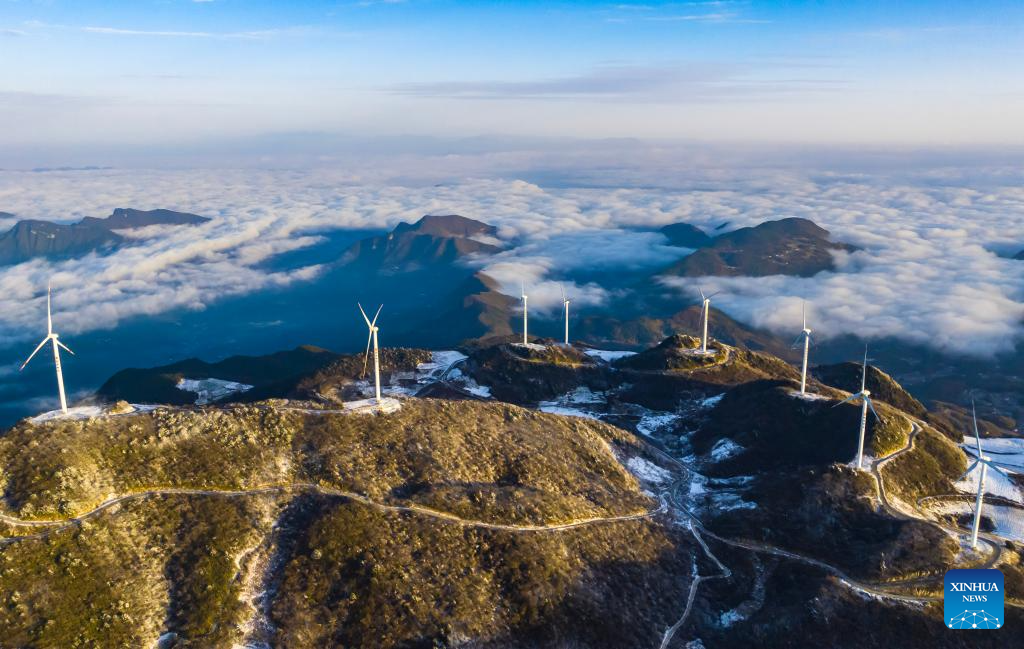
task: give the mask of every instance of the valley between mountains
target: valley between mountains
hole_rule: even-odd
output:
[[[947,412],[931,413],[889,376],[871,367],[867,380],[882,419],[869,422],[866,471],[853,469],[860,407],[840,403],[859,367],[850,364],[815,368],[808,395],[800,395],[798,370],[774,356],[714,342],[705,356],[694,337],[675,335],[639,353],[613,352],[537,339],[527,346],[496,338],[451,351],[382,349],[385,394],[401,406],[385,414],[354,411],[346,406],[373,390],[362,374],[363,359],[313,348],[118,373],[66,419],[46,415],[21,421],[0,439],[0,594],[0,646],[277,647],[859,647],[880,642],[905,647],[964,647],[942,624],[942,575],[951,567],[999,567],[1006,576],[1007,627],[1024,619],[1024,540],[1011,524],[1024,513],[1018,481],[996,484],[977,551],[966,540],[971,486],[956,481],[967,465],[962,431]],[[972,635],[972,647],[1005,646],[1005,637],[993,633]],[[992,438],[992,448],[1016,449],[1016,438]]]

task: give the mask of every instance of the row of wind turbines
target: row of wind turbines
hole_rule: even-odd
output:
[[[976,548],[984,499],[984,486],[988,467],[1005,476],[1006,472],[994,463],[982,451],[974,403],[972,399],[972,415],[977,454],[975,459],[958,481],[980,467],[980,472],[971,540],[971,548]],[[59,339],[59,334],[54,331],[52,313],[52,288],[47,286],[47,334],[21,366],[22,371],[48,342],[52,345],[61,412],[67,415],[68,409],[60,356],[61,348],[74,356],[73,351]],[[379,328],[377,324],[383,305],[379,306],[371,321],[361,304],[356,304],[368,328],[368,336],[364,358],[363,375],[366,373],[372,345],[374,376],[374,404],[379,407],[383,405],[380,376],[380,357],[378,339]],[[876,410],[870,397],[871,393],[866,387],[866,377],[868,358],[866,345],[862,366],[862,380],[860,390],[832,407],[858,400],[862,401],[857,456],[857,469],[863,469],[863,456],[868,410],[879,420],[884,421]],[[802,346],[800,394],[806,394],[808,364],[812,330],[807,325],[805,302],[802,308],[802,329],[793,346]],[[711,298],[718,293],[707,295],[699,289],[701,297],[701,354],[707,354],[708,332]],[[521,294],[523,310],[523,346],[528,345],[528,296],[523,282]],[[564,344],[569,346],[569,307],[571,302],[562,288],[562,297],[564,324]]]

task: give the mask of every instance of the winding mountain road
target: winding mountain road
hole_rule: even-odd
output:
[[[292,483],[260,486],[247,489],[208,489],[171,487],[146,489],[110,497],[88,511],[70,518],[58,520],[43,520],[21,519],[8,515],[0,514],[0,522],[13,526],[44,527],[43,531],[27,535],[0,537],[0,545],[35,538],[41,538],[65,528],[77,525],[123,502],[162,496],[190,496],[235,497],[299,491],[318,494],[324,496],[348,499],[382,511],[420,515],[468,527],[513,532],[558,532],[598,524],[624,522],[650,518],[666,510],[666,504],[662,503],[656,508],[637,513],[602,517],[589,517],[560,523],[544,524],[505,524],[464,518],[452,513],[413,504],[403,505],[381,503],[361,494],[309,483]]]

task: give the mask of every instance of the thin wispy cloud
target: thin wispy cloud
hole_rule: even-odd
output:
[[[166,30],[153,30],[131,29],[100,26],[85,26],[80,28],[82,32],[118,36],[136,36],[170,38],[230,39],[260,40],[293,33],[306,28],[271,29],[233,32],[181,31]]]
[[[838,79],[800,78],[765,79],[753,76],[758,70],[728,63],[702,63],[672,66],[603,66],[586,73],[574,76],[526,81],[448,81],[403,83],[387,89],[395,94],[463,99],[632,100],[663,102],[708,101],[730,99],[763,99],[775,94],[834,90],[846,82]]]

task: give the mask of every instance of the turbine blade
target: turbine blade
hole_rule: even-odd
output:
[[[370,325],[371,328],[374,327],[377,320],[382,309],[383,305],[381,304],[378,309]]]
[[[807,329],[806,320],[806,300],[803,300],[802,305],[802,317],[803,329]]]
[[[975,460],[960,477],[953,482],[958,482],[963,479],[975,469],[979,463],[979,461]]]
[[[861,396],[859,392],[851,395],[850,396],[836,404],[832,407],[837,407],[845,403],[850,402],[856,399]]]
[[[52,319],[51,302],[51,287],[48,282],[47,301],[47,317],[48,335],[53,333]]]
[[[367,343],[366,349],[364,353],[364,364],[362,372],[361,377],[365,377],[367,369],[368,361],[368,355],[370,347],[372,340],[373,333],[371,328],[368,338]]]
[[[720,290],[719,290],[707,296],[707,299],[709,299],[723,292]]]
[[[370,321],[365,312],[361,306],[361,304],[357,302],[357,305],[362,316],[368,327],[372,328],[372,325]]]
[[[73,351],[63,343],[58,340],[55,340],[56,344],[72,355],[75,355]]]
[[[978,456],[981,457],[982,455],[982,451],[980,441],[980,437],[977,422],[974,400],[972,398],[972,414],[974,431],[975,435],[978,452]]]
[[[872,400],[868,397],[864,397],[864,398],[873,414],[880,422],[884,422],[883,418],[878,414],[873,405]]]
[[[698,287],[698,290],[701,296],[702,300],[706,300],[707,298],[704,293],[702,289],[703,288]]]
[[[1010,477],[1007,471],[1006,471],[1001,467],[987,460],[981,460],[985,465],[1001,474],[1005,477],[1009,478]]]
[[[867,356],[867,345],[865,345],[865,349],[864,358],[862,369],[862,392],[866,387],[866,380]]]
[[[791,348],[796,348],[802,345],[802,339],[804,335],[805,334],[801,334],[797,336],[791,346]]]
[[[18,371],[24,370],[23,369],[42,348],[50,338],[48,336],[39,344],[28,358],[21,366]]]

